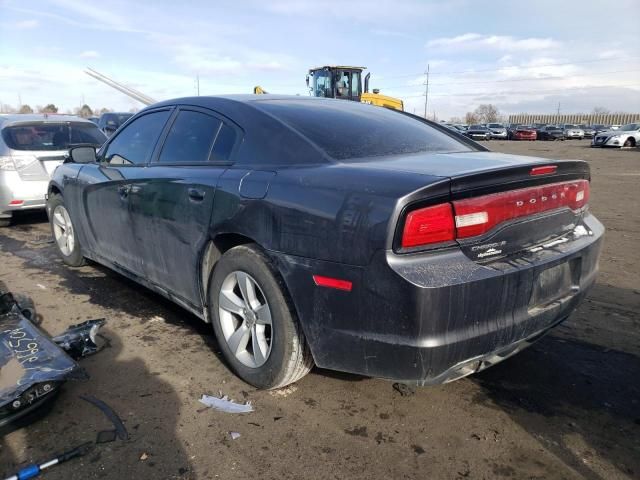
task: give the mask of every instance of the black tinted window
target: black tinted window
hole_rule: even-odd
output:
[[[121,131],[108,146],[104,156],[105,160],[110,163],[123,165],[130,164],[142,164],[146,163],[152,153],[159,136],[169,116],[170,111],[160,111],[144,115],[136,119]]]
[[[268,100],[255,102],[256,106],[291,126],[336,159],[343,160],[363,157],[412,153],[426,151],[438,152],[467,151],[473,150],[465,144],[419,120],[407,115],[381,107],[352,102],[332,100]]]
[[[106,141],[106,136],[92,123],[39,123],[35,122],[5,127],[2,131],[3,138],[8,147],[15,150],[43,151],[68,149],[71,144],[84,143],[99,146]]]
[[[211,157],[213,161],[224,161],[228,160],[236,140],[236,133],[233,128],[225,124],[223,124],[216,138]]]
[[[209,115],[193,111],[180,111],[173,124],[164,144],[159,160],[163,163],[187,163],[208,161],[212,145],[220,128],[221,121]]]

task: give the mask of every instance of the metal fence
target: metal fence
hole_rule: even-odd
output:
[[[509,115],[509,123],[531,124],[535,123],[556,124],[582,124],[591,125],[595,124],[616,125],[623,125],[629,123],[640,122],[640,114],[634,114],[622,113],[620,114],[579,114],[557,115],[518,114],[514,115]]]

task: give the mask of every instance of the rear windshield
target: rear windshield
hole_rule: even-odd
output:
[[[104,114],[104,123],[105,125],[118,127],[127,121],[133,114],[131,113],[115,114],[117,113],[111,113],[107,114]]]
[[[343,100],[268,100],[254,102],[255,106],[279,119],[302,134],[336,160],[347,160],[366,157],[426,152],[454,152],[471,151],[472,148],[423,122],[404,114],[381,107]]]
[[[106,140],[105,136],[94,123],[36,123],[31,123],[8,126],[2,129],[2,136],[8,147],[14,150],[40,151],[68,149],[72,144],[88,144],[99,146]]]

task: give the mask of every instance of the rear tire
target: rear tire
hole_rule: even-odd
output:
[[[50,194],[47,206],[47,212],[49,217],[52,235],[58,253],[66,264],[73,267],[79,267],[85,265],[86,261],[81,252],[81,247],[76,232],[64,203],[62,196],[58,194]]]
[[[633,147],[636,145],[635,141],[636,140],[632,138],[628,138],[623,145],[625,147]]]
[[[284,283],[268,257],[253,243],[232,248],[223,255],[214,268],[208,292],[210,318],[221,352],[233,372],[244,381],[260,389],[276,389],[297,381],[309,372],[313,366],[313,360],[292,304],[288,297]]]
[[[11,218],[1,218],[0,221],[0,228],[9,227],[11,223]]]

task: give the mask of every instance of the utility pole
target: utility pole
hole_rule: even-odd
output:
[[[428,103],[429,83],[429,75],[430,67],[428,63],[426,71],[425,92],[425,97],[424,114],[424,118],[427,119],[427,107]]]
[[[560,113],[560,106],[561,106],[560,102],[558,102],[557,110],[557,114],[559,117]]]
[[[197,74],[196,79],[196,84],[197,96],[200,96],[200,91],[199,78],[199,74]]]

